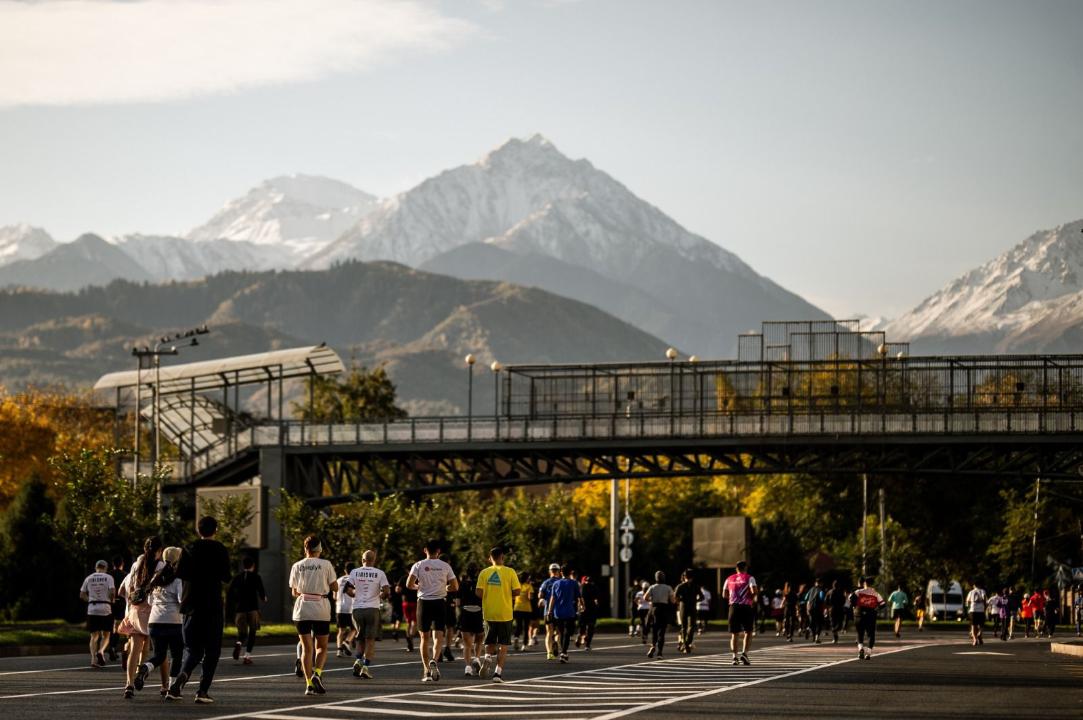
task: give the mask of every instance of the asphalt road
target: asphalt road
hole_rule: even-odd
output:
[[[170,716],[221,720],[248,717],[270,720],[351,720],[362,717],[516,718],[613,720],[630,716],[657,718],[806,718],[890,717],[941,718],[964,713],[990,718],[1083,718],[1083,659],[1050,654],[1047,640],[991,641],[976,649],[958,635],[920,634],[882,641],[872,661],[857,661],[852,633],[838,646],[756,639],[750,667],[732,667],[722,635],[700,637],[695,655],[677,655],[673,646],[663,660],[649,660],[640,642],[612,635],[598,637],[593,653],[575,652],[567,665],[547,661],[541,652],[515,653],[506,667],[503,685],[463,677],[462,662],[442,665],[443,678],[437,684],[422,684],[420,662],[390,639],[379,643],[373,681],[352,678],[347,660],[332,658],[326,673],[327,696],[304,697],[304,682],[292,674],[292,646],[257,647],[255,665],[241,666],[225,656],[213,686],[214,705],[195,705],[193,684],[186,688],[183,703],[167,703],[159,697],[155,676],[134,700],[122,699],[123,677],[116,664],[104,670],[89,669],[87,657],[71,656],[0,659],[0,712],[10,720],[100,715],[118,719]]]

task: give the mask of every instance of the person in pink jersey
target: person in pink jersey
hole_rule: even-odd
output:
[[[758,593],[758,587],[754,578],[746,572],[747,564],[743,561],[736,564],[736,572],[726,579],[723,590],[723,598],[729,603],[728,619],[731,636],[730,643],[732,654],[732,664],[736,666],[740,664],[750,665],[748,654],[755,620],[755,605]],[[743,635],[741,651],[738,654],[738,635]]]

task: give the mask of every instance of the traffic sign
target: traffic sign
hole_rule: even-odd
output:
[[[632,549],[629,547],[623,547],[620,552],[620,560],[626,563],[631,561],[632,555]]]
[[[622,522],[621,521],[620,529],[623,531],[631,531],[635,530],[635,526],[630,515],[626,514]]]
[[[634,540],[634,536],[632,532],[627,531],[621,534],[621,544],[626,547],[632,545]]]

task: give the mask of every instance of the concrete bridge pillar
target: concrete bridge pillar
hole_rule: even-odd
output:
[[[264,498],[263,524],[264,528],[264,546],[259,553],[259,569],[269,598],[262,615],[269,621],[279,622],[288,621],[292,610],[292,600],[287,584],[289,568],[295,559],[288,557],[281,526],[275,514],[281,502],[281,491],[288,488],[286,459],[284,449],[277,447],[260,448],[259,469]]]

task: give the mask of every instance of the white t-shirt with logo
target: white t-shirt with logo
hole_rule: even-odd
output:
[[[968,594],[966,600],[968,612],[975,613],[984,613],[986,609],[986,595],[984,591],[978,588],[973,588]]]
[[[445,599],[447,595],[447,586],[456,577],[450,565],[440,558],[422,560],[414,564],[409,573],[418,579],[418,600],[426,600]]]
[[[711,594],[710,591],[705,588],[701,588],[702,598],[697,603],[697,611],[710,611]]]
[[[337,582],[337,606],[336,610],[338,614],[350,614],[353,606],[353,598],[346,593],[346,589],[349,582],[349,575],[342,575]]]
[[[381,605],[381,595],[384,588],[388,588],[389,584],[385,573],[378,568],[363,566],[352,570],[349,576],[349,582],[354,588],[353,609],[379,609]]]
[[[297,562],[292,566],[289,577],[289,586],[300,594],[295,598],[292,618],[294,622],[305,621],[330,621],[331,607],[327,595],[338,579],[331,563],[323,558],[306,558]]]
[[[98,616],[110,616],[112,612],[110,597],[115,591],[115,581],[108,573],[95,572],[85,578],[80,590],[81,593],[87,593],[88,597],[87,615]]]
[[[183,589],[183,582],[179,579],[174,579],[171,583],[154,588],[150,596],[151,607],[149,618],[149,624],[180,624],[184,621],[180,611],[180,606]]]

